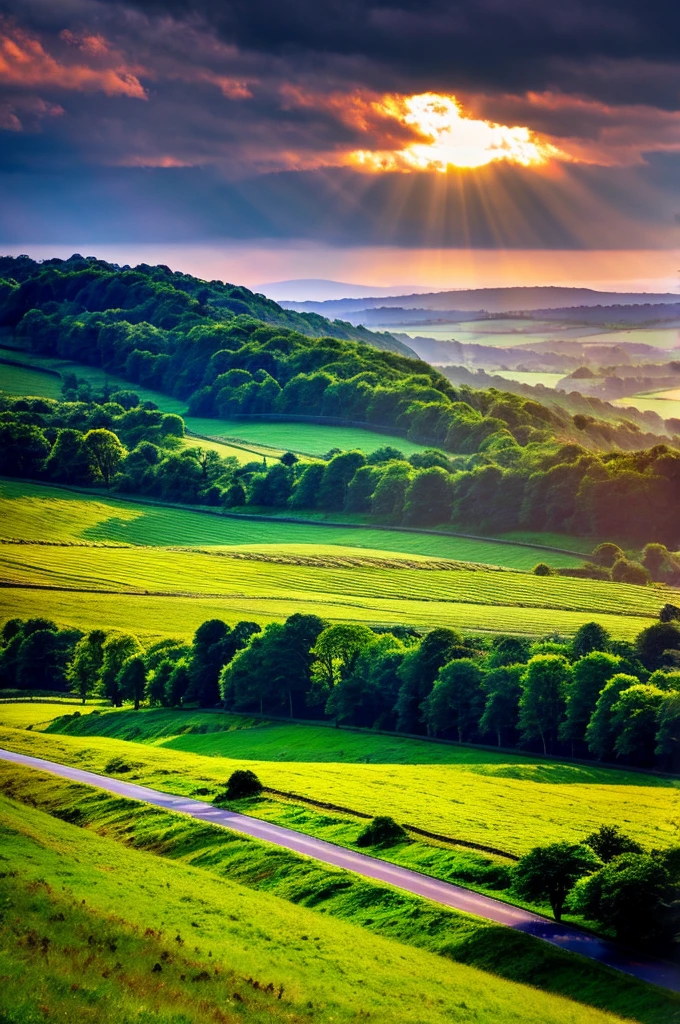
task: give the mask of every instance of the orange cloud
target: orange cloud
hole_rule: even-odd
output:
[[[94,66],[84,63],[61,63],[48,53],[37,38],[32,37],[18,28],[5,23],[0,25],[0,83],[27,88],[49,87],[79,91],[101,91],[110,96],[119,95],[146,100],[147,95],[137,76],[141,69],[126,66],[118,55],[108,49],[102,37],[96,36],[79,37],[73,36],[65,41],[79,40],[76,44],[81,51],[91,56],[106,56],[114,60],[114,66]]]

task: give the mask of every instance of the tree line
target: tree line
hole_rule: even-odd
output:
[[[0,653],[0,688],[71,690],[84,700],[95,693],[118,707],[125,703],[180,707],[190,704],[313,719],[325,718],[336,723],[535,751],[673,770],[680,768],[680,609],[667,604],[660,619],[641,632],[634,643],[613,640],[597,622],[583,625],[571,640],[555,636],[538,640],[500,635],[490,640],[439,627],[423,635],[407,627],[381,630],[364,625],[328,624],[315,615],[296,614],[264,627],[246,620],[230,627],[217,618],[201,624],[190,644],[168,638],[146,647],[135,636],[119,632],[63,630],[47,619],[9,620],[2,631]]]
[[[430,475],[416,486],[417,503],[406,501],[406,491],[421,478],[407,460],[398,458],[374,473],[360,460],[350,478],[363,469],[350,496],[349,481],[341,493],[349,511],[357,508],[387,522],[449,523],[491,533],[523,528],[612,537],[636,543],[659,542],[673,548],[679,543],[676,510],[680,501],[680,451],[666,439],[643,434],[635,423],[605,424],[610,451],[594,450],[594,420],[496,389],[477,390],[453,384],[427,363],[340,337],[308,337],[245,288],[216,297],[217,285],[156,268],[119,269],[99,261],[49,261],[43,265],[0,260],[5,279],[0,286],[0,323],[12,328],[18,341],[35,352],[96,365],[141,385],[153,387],[187,400],[192,414],[207,416],[310,416],[377,427],[446,451],[445,460],[423,467]],[[281,472],[260,490],[271,504],[287,505],[298,477]],[[315,496],[310,479],[298,498]]]

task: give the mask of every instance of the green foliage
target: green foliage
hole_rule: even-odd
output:
[[[387,847],[405,842],[408,838],[406,831],[392,818],[388,816],[379,816],[372,819],[359,834],[355,844],[360,847]]]
[[[543,577],[547,576],[551,576],[553,573],[551,567],[544,562],[540,562],[535,565],[533,569],[534,575]]]
[[[571,668],[566,658],[556,654],[538,654],[530,659],[521,678],[522,691],[519,703],[519,719],[518,723],[523,740],[540,739],[544,753],[553,748],[557,735],[558,725],[563,716],[566,702],[566,692],[571,679]]]
[[[600,862],[593,852],[588,846],[571,844],[560,842],[547,846],[534,848],[520,860],[513,872],[513,886],[516,893],[522,898],[535,901],[546,900],[550,905],[556,921],[561,920],[568,894],[578,880],[598,867]]]
[[[651,582],[651,575],[645,566],[635,561],[630,561],[624,557],[617,560],[614,564],[611,571],[611,577],[615,582],[646,586]]]
[[[616,857],[577,887],[570,901],[572,907],[603,926],[614,929],[618,939],[631,943],[654,942],[667,935],[669,924],[667,910],[675,895],[669,873],[660,860],[645,854],[630,852]]]
[[[625,552],[617,545],[610,542],[606,542],[598,545],[593,549],[592,556],[594,562],[606,568],[611,569],[618,560],[625,558]]]
[[[257,777],[254,772],[248,769],[237,769],[231,775],[228,780],[225,795],[226,801],[231,801],[258,796],[262,792],[263,788],[262,784]]]
[[[584,841],[595,853],[603,863],[608,864],[617,857],[625,853],[642,853],[642,847],[634,840],[622,832],[619,825],[601,825],[597,830],[586,837]]]

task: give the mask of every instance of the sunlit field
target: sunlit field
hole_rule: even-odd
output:
[[[509,370],[492,370],[492,374],[503,378],[509,380],[532,386],[540,384],[548,388],[555,388],[558,383],[564,379],[565,374],[561,373],[537,372],[528,372]]]
[[[61,382],[60,377],[34,369],[0,363],[0,391],[13,396],[42,396],[58,399],[61,395]]]
[[[98,794],[86,787],[5,765],[0,772],[16,799],[0,801],[5,851],[18,866],[13,878],[0,881],[0,890],[19,912],[19,934],[6,917],[0,929],[4,974],[0,1006],[19,1007],[28,1021],[36,1008],[62,1019],[118,1023],[150,1003],[160,1024],[212,1021],[354,1021],[366,1016],[391,1021],[397,1004],[400,1020],[441,1022],[459,1019],[461,1007],[482,1024],[614,1024],[624,1014],[646,1024],[665,1024],[676,1019],[678,998],[586,962],[581,962],[527,936],[507,931],[284,851],[169,812]],[[47,957],[22,940],[31,933],[46,936]],[[486,968],[491,955],[495,973],[476,971],[475,963]],[[527,980],[539,989],[505,979]]]

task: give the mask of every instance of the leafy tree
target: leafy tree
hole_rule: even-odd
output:
[[[393,728],[396,720],[393,711],[400,687],[398,672],[408,649],[404,643],[390,632],[379,636],[374,634],[372,640],[359,651],[350,671],[343,673],[331,692],[326,705],[326,714],[340,721],[351,721],[354,725],[384,728]]]
[[[360,651],[375,639],[375,634],[369,627],[358,624],[335,624],[324,629],[319,635],[311,652],[318,660],[324,681],[329,690],[333,689],[339,673],[340,678],[351,669]]]
[[[571,680],[571,668],[566,658],[561,655],[549,654],[542,654],[531,657],[521,678],[522,692],[519,705],[519,727],[524,740],[540,739],[544,754],[553,746],[557,736],[557,730],[564,713],[567,688]]]
[[[84,442],[84,435],[78,430],[65,428],[60,430],[50,453],[45,463],[45,472],[47,476],[65,483],[75,484],[92,482],[91,456]]]
[[[186,658],[180,658],[172,667],[168,673],[166,669],[162,674],[169,674],[165,686],[165,698],[164,703],[170,707],[180,707],[183,703],[192,681],[189,660]],[[164,663],[159,668],[159,672],[162,666],[169,663]]]
[[[560,842],[543,847],[537,847],[521,858],[513,871],[513,889],[520,898],[535,902],[548,900],[556,921],[561,921],[568,894],[578,880],[599,867],[600,862],[591,849],[587,846]]]
[[[637,764],[652,764],[657,728],[657,716],[664,698],[664,691],[648,684],[637,684],[621,692],[617,701],[611,708],[611,727],[614,738],[614,750],[618,756],[631,756]]]
[[[659,860],[648,855],[630,852],[616,857],[577,886],[570,899],[572,908],[607,928],[613,928],[618,939],[635,945],[665,937],[667,910],[674,897],[669,871]]]
[[[580,743],[584,741],[586,729],[594,712],[600,694],[606,684],[620,669],[620,658],[595,650],[576,661],[572,668],[572,678],[566,690],[566,716],[559,729],[559,737],[563,742]]]
[[[317,503],[320,508],[330,511],[341,511],[344,507],[348,488],[352,478],[358,469],[366,463],[366,458],[363,452],[357,451],[347,451],[335,456],[326,466],[323,473],[319,490]]]
[[[311,463],[303,472],[298,480],[289,502],[290,508],[300,508],[313,509],[317,507],[320,489],[326,467],[320,463]]]
[[[485,696],[484,709],[479,722],[479,729],[482,734],[493,733],[497,739],[498,746],[501,746],[503,735],[514,740],[518,726],[519,704],[521,693],[521,680],[525,667],[521,664],[502,665],[487,672],[482,679],[482,686]]]
[[[662,667],[665,663],[665,655],[668,650],[680,650],[680,629],[672,621],[655,623],[642,631],[638,636],[636,642],[637,651],[644,666],[651,671]]]
[[[198,701],[200,707],[213,707],[220,701],[219,679],[221,670],[227,659],[225,648],[230,629],[221,619],[211,619],[199,626],[194,635],[190,658],[190,673],[191,677],[190,698]]]
[[[263,786],[255,773],[248,769],[237,769],[231,775],[228,780],[225,795],[226,800],[231,801],[258,796],[263,792]]]
[[[127,660],[122,667],[117,678],[118,691],[124,700],[131,700],[134,704],[134,711],[138,710],[145,691],[146,681],[146,670],[144,659],[138,655]]]
[[[511,636],[498,636],[492,641],[491,649],[487,658],[487,664],[488,668],[494,668],[525,663],[529,657],[529,642],[523,638]]]
[[[483,707],[482,672],[478,664],[470,658],[462,658],[450,662],[440,669],[431,692],[422,703],[423,717],[428,727],[428,731],[436,734],[455,729],[460,743],[476,728]]]
[[[110,482],[126,456],[127,452],[114,432],[103,428],[88,431],[83,438],[83,443],[102,479],[106,487],[110,487]]]
[[[67,665],[73,655],[76,644],[82,635],[79,631],[50,629],[31,629],[28,623],[24,627],[22,639],[16,651],[16,685],[23,689],[42,689],[60,691],[67,688],[66,677]]]
[[[103,663],[103,646],[106,640],[106,632],[97,629],[92,631],[80,639],[75,649],[74,656],[67,669],[66,678],[72,692],[80,697],[83,705],[86,700],[96,689]]]
[[[10,420],[0,414],[0,474],[9,476],[30,477],[39,475],[50,450],[50,445],[43,430],[34,425]]]
[[[285,467],[292,468],[295,464],[299,462],[298,456],[291,452],[286,452],[280,457],[280,461]]]
[[[623,833],[618,825],[602,825],[594,832],[588,835],[584,841],[595,853],[605,865],[624,853],[643,853],[642,849],[636,841]]]
[[[409,485],[405,495],[404,512],[404,522],[421,525],[433,525],[450,521],[453,500],[450,473],[436,466],[417,473]]]
[[[601,760],[607,759],[613,755],[615,738],[612,720],[612,709],[623,692],[633,686],[637,685],[639,681],[638,677],[622,673],[617,673],[610,679],[601,692],[594,711],[586,730],[585,739],[591,754]]]
[[[111,701],[112,706],[118,707],[122,706],[123,698],[119,684],[119,674],[126,661],[142,654],[142,648],[138,639],[130,634],[110,633],[107,638],[102,648],[103,658],[100,679],[100,685],[102,694]]]
[[[397,729],[403,731],[415,731],[420,720],[420,706],[431,690],[439,670],[456,655],[465,656],[469,653],[463,646],[463,637],[458,632],[445,628],[439,628],[431,631],[424,637],[419,646],[408,653],[399,669],[399,676],[401,683],[395,707],[398,718]]]
[[[532,569],[534,575],[545,577],[553,575],[553,571],[549,565],[543,562],[535,564],[533,571]]]
[[[625,557],[625,553],[618,545],[608,542],[596,546],[592,553],[593,561],[602,566],[611,569],[616,562]]]
[[[371,847],[375,846],[388,847],[407,841],[408,837],[405,829],[388,816],[379,816],[372,819],[359,834],[356,841],[358,847]]]
[[[670,771],[677,771],[680,766],[680,690],[672,690],[665,693],[657,712],[658,727],[657,732],[655,753],[667,760]]]
[[[608,631],[597,622],[590,622],[581,626],[574,635],[572,642],[572,650],[575,658],[582,658],[594,652],[606,652],[610,649],[611,637]]]

